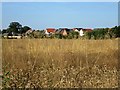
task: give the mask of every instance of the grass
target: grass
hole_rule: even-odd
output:
[[[118,39],[114,40],[82,40],[76,39],[78,40],[71,39],[73,40],[57,39],[21,39],[17,40],[11,39],[12,40],[7,39],[3,39],[2,42],[2,51],[3,75],[5,75],[3,79],[3,87],[8,87],[13,88],[11,87],[28,88],[35,88],[39,87],[44,88],[71,88],[75,87],[84,88],[113,88],[118,87],[118,73],[117,69],[118,65]],[[6,71],[10,73],[8,74],[6,75]],[[6,79],[4,79],[7,78],[7,82]]]

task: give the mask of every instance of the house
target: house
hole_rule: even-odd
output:
[[[11,38],[17,39],[21,39],[23,37],[19,34],[18,36],[12,36]],[[10,38],[10,36],[7,37]]]
[[[54,34],[56,30],[55,28],[47,28],[45,31],[46,36],[47,35],[52,34]]]
[[[67,36],[68,34],[66,30],[67,29],[65,29],[61,32],[63,36]]]
[[[31,34],[33,31],[31,28],[30,30],[26,31],[25,35]]]
[[[22,38],[27,38],[33,31],[34,30],[30,29],[28,30],[24,33],[22,34]]]
[[[12,32],[10,33],[3,33],[2,36],[3,38],[16,39],[21,39],[22,38],[21,34],[16,33]]]
[[[92,30],[93,29],[89,29],[77,28],[73,28],[73,31],[78,32],[79,32],[80,37],[81,36],[84,36],[84,33],[87,32],[91,32]]]
[[[44,33],[46,37],[50,37],[54,34],[55,34],[56,29],[54,28],[46,28],[45,33]]]
[[[94,30],[90,29],[82,29],[83,31],[88,32],[92,32]]]
[[[94,30],[90,29],[82,29],[80,32],[80,36],[84,36],[84,33],[87,32],[92,32]]]
[[[72,31],[72,29],[64,28],[59,28],[60,32],[61,35],[66,36]]]
[[[84,36],[84,32],[82,28],[79,32],[79,34],[80,36]]]
[[[73,31],[78,32],[80,36],[83,36],[84,34],[83,30],[81,29],[83,28],[73,28]]]
[[[60,32],[61,35],[66,36],[68,35],[67,30],[66,32],[67,28],[59,28]]]
[[[55,34],[60,34],[61,30],[57,29],[56,28]]]
[[[83,28],[73,28],[73,31],[78,32]]]
[[[3,33],[2,36],[3,38],[7,38],[8,37],[8,33]]]

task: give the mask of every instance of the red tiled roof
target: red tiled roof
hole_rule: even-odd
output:
[[[76,28],[73,28],[73,30],[76,30]]]
[[[46,31],[50,33],[51,32],[55,32],[55,29],[53,28],[49,28],[45,29],[48,30]]]
[[[92,32],[94,30],[90,29],[83,29],[83,31]]]

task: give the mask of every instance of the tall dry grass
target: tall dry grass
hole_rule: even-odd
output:
[[[9,40],[5,40],[5,38],[2,42],[2,52],[3,56],[2,60],[3,64],[3,73],[6,73],[6,71],[9,71],[9,75],[8,73],[4,78],[10,78],[5,82],[3,83],[3,87],[19,87],[26,88],[35,87],[39,87],[43,88],[48,87],[48,88],[53,87],[58,88],[56,87],[65,88],[79,87],[82,88],[111,88],[118,87],[118,74],[117,70],[118,64],[118,40],[78,40],[80,39],[74,40],[70,40],[64,39],[60,40],[56,39],[27,39],[13,40],[15,39]]]

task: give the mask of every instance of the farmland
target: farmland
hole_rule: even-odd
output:
[[[9,87],[34,88],[38,88],[36,87],[45,88],[71,88],[75,87],[84,88],[113,88],[118,87],[118,74],[117,70],[118,66],[118,39],[108,40],[110,39],[104,40],[93,40],[67,39],[15,39],[3,39],[2,42],[2,57],[3,79],[3,87]]]

